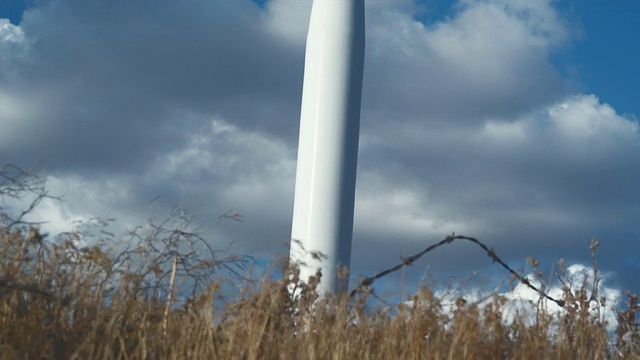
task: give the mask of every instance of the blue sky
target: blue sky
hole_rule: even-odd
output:
[[[615,287],[640,290],[636,274],[640,269],[640,163],[638,43],[640,4],[633,1],[543,1],[505,0],[423,1],[367,1],[367,48],[353,258],[353,272],[370,274],[396,262],[400,256],[414,253],[453,232],[482,239],[514,267],[524,266],[527,255],[541,259],[546,266],[562,257],[572,264],[589,264],[589,244],[592,237],[600,239],[600,266]],[[168,209],[176,205],[188,207],[198,223],[212,227],[213,245],[223,247],[233,240],[235,251],[247,251],[265,259],[284,252],[290,229],[305,34],[310,2],[297,0],[248,1],[144,0],[133,2],[51,0],[30,2],[23,15],[24,2],[0,1],[0,35],[0,160],[26,167],[42,162],[52,193],[66,194],[64,203],[46,203],[37,215],[51,219],[50,231],[68,231],[71,222],[96,216],[117,218],[117,231],[143,222],[152,214],[148,202],[160,195],[154,205]],[[474,271],[491,277],[504,275],[474,248],[455,244],[414,266],[411,276],[417,282],[427,265],[437,277],[466,276]],[[214,218],[230,209],[243,211],[244,221],[215,224]]]
[[[600,98],[614,106],[619,112],[636,115],[640,114],[640,105],[637,100],[640,93],[636,84],[640,79],[640,72],[635,65],[640,51],[640,25],[637,20],[640,15],[640,4],[633,1],[613,1],[589,0],[572,2],[567,5],[569,13],[582,28],[582,33],[574,45],[559,55],[558,64],[566,73],[577,72],[574,76],[579,84],[589,91],[599,94]]]

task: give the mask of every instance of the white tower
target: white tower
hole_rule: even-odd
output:
[[[321,268],[322,274],[319,292],[336,292],[347,288],[349,279],[339,285],[337,267],[350,267],[353,224],[357,160],[364,61],[365,31],[364,0],[313,0],[306,49],[299,140],[290,258],[291,262],[300,264],[301,280],[306,281]],[[312,252],[321,253],[327,257],[321,260],[313,257]]]

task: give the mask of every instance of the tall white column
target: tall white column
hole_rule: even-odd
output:
[[[300,264],[302,282],[306,281],[320,268],[323,274],[319,289],[319,293],[343,291],[348,285],[348,278],[342,283],[338,282],[337,267],[350,267],[361,103],[365,44],[365,29],[364,0],[313,0],[306,48],[295,193],[290,256],[291,262]],[[315,252],[323,253],[327,259],[318,259],[311,255]]]

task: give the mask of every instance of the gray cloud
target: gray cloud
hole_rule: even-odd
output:
[[[506,6],[500,2],[466,2],[458,11],[457,16],[446,22],[426,26],[409,18],[403,10],[375,13],[370,16],[365,101],[365,108],[392,120],[397,117],[434,122],[442,121],[459,123],[474,122],[491,115],[512,116],[549,102],[566,92],[566,88],[562,80],[547,60],[549,52],[565,40],[566,32],[557,18],[548,18],[549,4],[532,5],[515,3]]]
[[[16,114],[17,118],[6,118],[21,135],[42,143],[47,152],[39,152],[23,141],[10,142],[10,155],[30,153],[35,161],[45,157],[50,166],[101,168],[125,171],[149,161],[153,154],[181,143],[199,124],[188,124],[178,117],[181,110],[227,116],[248,127],[270,132],[293,127],[295,98],[300,87],[301,52],[262,32],[260,9],[248,1],[207,4],[195,1],[186,6],[177,6],[170,2],[154,2],[153,6],[134,6],[120,2],[94,2],[84,4],[62,1],[53,1],[25,13],[21,29],[26,39],[26,61],[11,61],[11,68],[4,70],[18,75],[3,87],[8,94],[29,94],[29,107],[35,108],[31,114]]]
[[[290,229],[305,32],[310,2],[291,0],[270,0],[263,9],[247,0],[202,2],[80,2],[55,0],[29,10],[18,28],[1,23],[0,144],[4,161],[29,165],[44,159],[54,188],[66,193],[66,203],[48,206],[42,213],[61,222],[98,215],[119,218],[124,227],[146,219],[150,200],[161,194],[158,207],[187,206],[200,223],[212,224],[216,216],[230,209],[243,209],[243,223],[226,222],[215,226],[214,233],[220,247],[235,239],[237,248],[260,254],[283,253]],[[521,263],[526,256],[588,259],[588,242],[593,235],[602,239],[602,262],[620,274],[637,265],[640,246],[637,241],[639,145],[637,120],[621,116],[593,95],[574,94],[549,61],[549,56],[571,41],[571,31],[549,1],[461,1],[449,18],[426,25],[414,20],[418,9],[412,1],[368,2],[367,53],[353,259],[356,271],[374,271],[455,231],[482,238],[510,261]],[[437,269],[465,271],[490,266],[490,261],[469,247],[455,245],[428,259]],[[621,274],[625,284],[635,281]]]

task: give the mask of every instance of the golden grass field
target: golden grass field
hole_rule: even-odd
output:
[[[242,281],[245,286],[232,296],[221,294],[222,280],[199,284],[198,291],[176,303],[169,295],[179,281],[178,261],[171,263],[164,281],[152,282],[163,271],[152,261],[136,272],[117,262],[98,247],[77,249],[71,241],[60,244],[47,243],[35,228],[26,232],[16,231],[3,233],[0,246],[0,358],[9,359],[629,359],[640,358],[640,335],[632,323],[636,320],[637,296],[628,296],[632,309],[621,312],[617,335],[612,340],[602,321],[590,315],[586,292],[567,293],[564,300],[570,305],[557,319],[540,309],[534,325],[517,318],[508,325],[502,319],[503,298],[496,294],[490,304],[481,308],[460,298],[451,313],[444,313],[440,301],[429,288],[418,289],[411,306],[383,307],[366,305],[366,291],[352,298],[347,295],[317,299],[312,288],[307,290],[294,302],[289,295],[287,275],[280,280]],[[163,295],[154,296],[163,283],[167,288]]]
[[[372,301],[371,289],[367,287],[353,295],[317,297],[313,280],[292,300],[290,285],[298,283],[297,270],[284,268],[280,277],[266,275],[257,279],[246,278],[250,257],[225,255],[208,247],[204,238],[188,229],[189,220],[174,214],[168,220],[132,230],[121,240],[104,230],[103,222],[94,222],[92,245],[80,247],[90,232],[74,231],[50,238],[19,216],[11,218],[0,209],[2,220],[0,227],[0,359],[453,359],[640,359],[639,307],[637,295],[626,294],[626,308],[618,311],[616,333],[609,333],[604,318],[590,309],[601,300],[593,297],[586,280],[580,289],[564,288],[564,310],[551,314],[540,301],[533,319],[515,316],[511,321],[504,321],[505,298],[497,293],[482,306],[459,297],[451,309],[446,310],[441,299],[427,286],[416,289],[410,302],[393,305]],[[39,184],[31,187],[28,176],[0,184],[0,195],[13,196],[22,190],[46,196]]]

